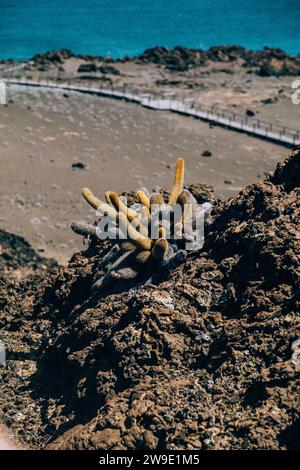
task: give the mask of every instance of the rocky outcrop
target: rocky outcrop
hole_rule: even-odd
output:
[[[52,267],[56,266],[56,261],[42,257],[36,252],[24,238],[10,233],[0,229],[0,273],[3,272],[7,273],[16,270],[20,270],[24,269],[34,271],[41,269],[47,270]]]
[[[107,74],[118,76],[122,75],[121,74],[121,72],[115,67],[111,65],[103,65],[98,68],[98,69],[101,73],[106,75]]]
[[[207,231],[203,249],[189,254],[185,264],[180,266],[163,282],[104,296],[93,295],[91,291],[92,280],[110,246],[108,242],[92,241],[84,252],[75,254],[67,267],[62,267],[43,277],[19,286],[17,298],[5,293],[13,288],[3,281],[0,288],[4,302],[2,306],[2,327],[21,331],[7,338],[34,352],[36,372],[29,375],[27,381],[19,384],[17,375],[11,368],[0,376],[4,399],[0,399],[0,409],[21,436],[33,435],[36,443],[48,441],[48,449],[286,449],[299,448],[300,403],[299,398],[300,375],[293,343],[300,338],[299,310],[300,306],[299,283],[300,252],[299,227],[300,219],[299,184],[300,152],[299,148],[261,183],[248,186],[236,198],[223,202],[214,200],[212,188],[200,184],[189,188],[199,202],[210,200],[213,204],[212,222]],[[20,413],[26,417],[26,427],[16,418]],[[35,409],[34,419],[28,419]]]
[[[92,63],[84,63],[80,65],[77,71],[79,73],[96,73],[97,71],[97,67],[95,63],[91,62]]]
[[[236,64],[262,76],[275,76],[290,75],[292,76],[300,74],[300,55],[292,56],[279,49],[273,48],[265,48],[259,51],[253,51],[239,46],[229,45],[211,47],[207,50],[177,46],[171,49],[161,46],[152,47],[144,51],[141,55],[134,57],[125,57],[118,59],[113,59],[109,57],[90,55],[76,55],[67,49],[58,50],[35,55],[32,59],[36,66],[41,70],[46,70],[54,66],[61,65],[67,60],[72,57],[76,57],[82,60],[83,64],[79,68],[78,72],[93,72],[97,71],[96,61],[104,63],[100,67],[100,72],[106,74],[119,75],[119,70],[115,67],[108,64],[127,62],[135,62],[141,64],[152,63],[174,72],[185,72],[190,68],[202,66],[211,62]],[[232,69],[225,69],[228,73]]]
[[[265,48],[260,51],[253,51],[237,46],[218,46],[212,47],[205,51],[177,46],[173,49],[168,49],[164,47],[155,47],[147,50],[141,55],[136,58],[137,61],[143,63],[153,63],[175,71],[185,71],[189,68],[204,65],[211,61],[225,63],[236,63],[262,76],[296,75],[300,73],[300,56],[291,56],[279,49],[271,48]]]
[[[68,59],[72,57],[74,57],[74,55],[72,51],[68,49],[60,49],[62,50],[54,51],[50,51],[43,53],[35,55],[31,60],[36,63],[40,63],[39,64],[48,62],[56,64],[62,64]]]
[[[299,184],[294,176],[298,172],[300,153],[300,148],[262,183],[249,186],[236,198],[221,204],[215,203],[214,219],[202,251],[190,254],[185,265],[173,273],[170,279],[156,286],[145,286],[132,292],[91,299],[87,292],[90,277],[101,256],[92,246],[86,255],[76,255],[67,270],[48,285],[48,307],[43,299],[36,311],[38,318],[56,309],[61,320],[48,335],[54,340],[41,356],[37,380],[47,377],[53,388],[51,397],[57,400],[56,422],[61,418],[61,430],[66,431],[47,447],[53,449],[226,449],[287,449],[299,447],[299,418],[300,406],[298,390],[300,383],[299,367],[292,359],[294,341],[300,337],[299,306],[299,287],[300,243],[296,235],[300,221]],[[84,298],[77,298],[76,305],[70,304],[74,290],[87,293]],[[77,416],[73,424],[63,425],[65,416]],[[60,284],[64,286],[63,296],[58,293]],[[202,186],[200,193],[207,193]]]
[[[173,49],[168,49],[164,47],[155,47],[148,49],[141,55],[136,58],[137,62],[142,63],[149,63],[149,62],[166,67],[170,70],[179,71],[186,71],[189,67],[202,65],[204,62],[203,52],[201,50],[185,48],[178,46]]]
[[[298,76],[300,71],[300,59],[297,61],[289,59],[279,60],[274,58],[269,61],[263,62],[258,71],[259,76]]]

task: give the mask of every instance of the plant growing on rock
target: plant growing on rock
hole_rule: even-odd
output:
[[[136,198],[138,202],[130,206],[115,192],[111,191],[105,192],[105,202],[99,199],[87,188],[83,188],[82,193],[84,198],[97,212],[100,217],[95,225],[73,223],[71,227],[74,232],[86,237],[102,240],[109,239],[113,245],[106,255],[101,260],[101,274],[95,277],[93,287],[94,291],[121,290],[145,283],[157,282],[168,276],[170,272],[185,260],[188,249],[198,249],[202,247],[203,241],[203,229],[204,223],[211,210],[211,203],[205,203],[199,206],[191,193],[183,187],[184,181],[184,158],[178,158],[173,186],[166,201],[161,191],[150,194],[146,189],[141,189],[136,192]]]

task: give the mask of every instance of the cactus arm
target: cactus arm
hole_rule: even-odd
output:
[[[136,257],[137,262],[141,264],[145,264],[149,259],[151,256],[151,251],[149,250],[144,250],[146,251],[142,251],[137,254]]]
[[[143,235],[136,230],[128,220],[126,216],[123,212],[119,212],[118,214],[119,224],[127,233],[128,234],[128,238],[138,249],[142,251],[151,249],[153,243],[151,239]]]
[[[143,206],[141,210],[141,212],[140,217],[139,215],[140,221],[139,230],[142,235],[147,236],[148,236],[149,231],[148,226],[150,218],[150,213],[149,209],[145,206]]]
[[[169,203],[170,205],[174,204],[177,200],[178,196],[182,191],[183,190],[184,174],[184,159],[182,158],[178,158],[177,160],[176,167],[174,183],[173,187],[171,190],[169,198]]]
[[[105,199],[108,204],[111,204],[110,197],[110,195],[111,191],[106,191],[105,194]]]
[[[98,210],[104,213],[104,215],[109,215],[113,217],[117,216],[116,215],[116,211],[110,206],[94,196],[92,192],[91,192],[89,188],[83,188],[82,190],[82,194],[85,200],[96,210]]]
[[[160,205],[158,206],[165,204],[163,196],[159,193],[153,193],[150,198],[150,205]]]
[[[111,277],[116,280],[128,280],[137,278],[138,274],[139,273],[132,268],[128,267],[125,267],[114,271],[111,271]]]
[[[97,238],[97,232],[96,230],[97,228],[98,227],[80,223],[72,223],[71,225],[71,229],[77,234],[81,235],[85,237]]]
[[[190,203],[190,202],[188,194],[184,191],[182,191],[178,196],[176,202],[178,204],[183,208],[185,204],[186,205]]]
[[[141,204],[142,204],[150,210],[150,201],[148,197],[144,191],[142,190],[140,190],[136,192],[138,199]]]
[[[164,226],[160,226],[158,232],[159,238],[166,239],[167,231],[165,227]]]
[[[111,204],[115,209],[117,212],[121,212],[125,214],[129,221],[130,222],[135,219],[138,215],[138,213],[125,205],[117,194],[116,192],[111,191],[106,193],[109,200]]]
[[[120,244],[121,249],[124,251],[133,251],[135,250],[135,246],[131,243],[130,242],[125,240],[125,241]]]
[[[169,248],[169,244],[167,240],[162,238],[160,239],[158,239],[154,244],[151,252],[154,259],[158,261],[161,261],[167,253]]]

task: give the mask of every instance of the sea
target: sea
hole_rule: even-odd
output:
[[[74,0],[0,0],[0,59],[8,59],[23,60],[31,58],[36,53],[63,48],[69,48],[75,53],[85,54],[106,55],[114,57],[132,56],[142,53],[145,49],[158,45],[173,47],[177,45],[206,49],[211,46],[230,44],[239,45],[255,50],[261,49],[265,46],[280,48],[292,54],[300,54],[300,0]]]

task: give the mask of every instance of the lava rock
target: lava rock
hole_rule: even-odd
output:
[[[72,170],[76,171],[77,170],[83,170],[87,168],[85,163],[79,162],[74,162],[76,163],[72,163]]]
[[[95,63],[84,63],[79,66],[77,72],[80,73],[86,73],[97,72],[97,67]]]
[[[121,73],[116,67],[109,65],[103,65],[98,68],[98,70],[103,74],[109,74],[119,76],[121,75]]]

